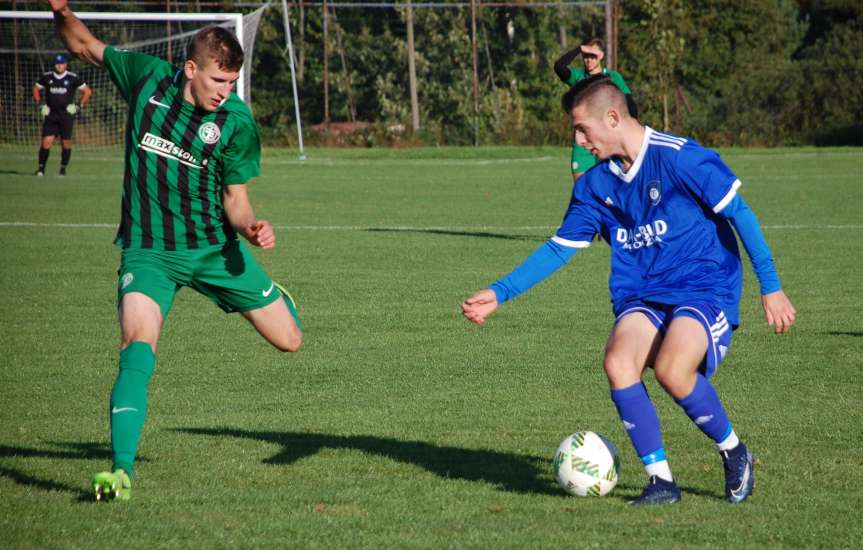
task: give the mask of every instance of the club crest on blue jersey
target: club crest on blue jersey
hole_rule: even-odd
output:
[[[661,182],[657,180],[653,180],[648,183],[648,197],[650,201],[653,206],[657,206],[661,200],[662,195],[661,192]]]

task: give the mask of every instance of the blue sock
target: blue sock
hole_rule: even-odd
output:
[[[732,431],[732,426],[715,390],[708,380],[702,374],[697,374],[696,383],[692,392],[686,397],[676,402],[684,409],[690,419],[709,437],[718,444],[725,440]]]
[[[638,456],[644,460],[651,460],[650,456],[662,450],[663,457],[659,460],[664,460],[664,451],[658,416],[643,383],[639,382],[629,387],[617,390],[611,390],[611,397]]]

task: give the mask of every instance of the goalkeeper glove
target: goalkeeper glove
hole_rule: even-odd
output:
[[[72,103],[70,103],[66,108],[67,113],[71,115],[76,115],[78,112],[79,108],[76,104]]]
[[[44,104],[39,108],[39,111],[42,117],[47,117],[50,113],[50,108],[48,105]]]

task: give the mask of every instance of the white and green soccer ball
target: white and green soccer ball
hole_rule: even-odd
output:
[[[618,481],[620,464],[616,449],[608,439],[594,432],[584,431],[573,433],[562,442],[554,456],[554,465],[556,481],[567,493],[578,496],[603,496],[612,491]]]

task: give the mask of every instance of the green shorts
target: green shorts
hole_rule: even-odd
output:
[[[222,245],[183,251],[168,251],[149,249],[130,248],[122,250],[120,267],[118,271],[118,305],[126,293],[140,292],[153,299],[160,307],[163,317],[167,317],[177,292],[182,287],[189,287],[208,297],[226,312],[241,312],[253,310],[268,305],[281,297],[281,293],[274,286],[272,279],[264,272],[243,242],[235,240]]]
[[[572,148],[572,160],[571,165],[572,173],[584,173],[598,162],[597,158],[594,156],[586,149],[573,143]]]

